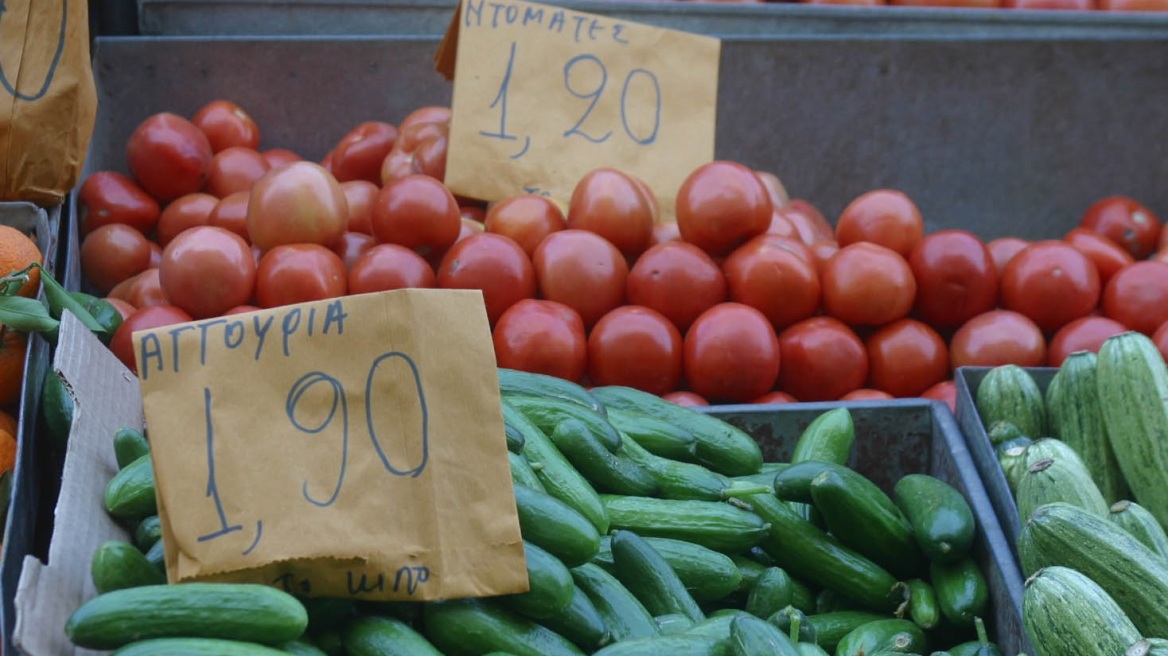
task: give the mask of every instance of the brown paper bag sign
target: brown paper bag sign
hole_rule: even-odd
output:
[[[658,197],[662,220],[672,219],[677,190],[690,172],[713,159],[720,49],[717,39],[519,0],[463,0],[437,53],[436,68],[454,79],[446,183],[457,194],[492,201],[523,193],[542,194],[565,205],[581,176],[598,167],[613,167],[643,178]]]
[[[154,468],[169,580],[258,582],[311,596],[424,600],[524,592],[528,584],[507,456],[493,349],[481,292],[448,290],[397,290],[301,304],[137,332],[133,334]]]

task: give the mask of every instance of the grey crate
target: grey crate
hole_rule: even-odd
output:
[[[989,582],[993,609],[987,623],[992,637],[1005,654],[1033,653],[1021,624],[1022,578],[954,417],[942,403],[920,399],[842,403],[837,402],[768,406],[747,405],[710,407],[703,410],[744,430],[759,442],[768,461],[787,461],[798,437],[812,420],[827,410],[842,406],[849,407],[855,425],[856,440],[850,465],[889,492],[898,479],[909,473],[928,473],[947,482],[963,493],[973,508],[978,525],[974,554]]]

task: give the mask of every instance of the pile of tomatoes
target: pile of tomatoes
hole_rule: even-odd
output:
[[[1148,333],[1168,352],[1168,258],[1158,217],[1134,200],[1116,195],[1097,202],[1064,238],[1031,243],[1009,237],[986,243],[968,230],[945,230],[926,235],[921,213],[907,194],[877,189],[854,199],[832,225],[813,205],[790,197],[776,176],[729,161],[713,161],[693,171],[676,194],[676,220],[663,221],[654,193],[637,177],[609,167],[592,171],[580,180],[565,208],[542,196],[521,195],[488,204],[456,196],[443,185],[450,114],[444,107],[421,107],[397,124],[367,121],[345,135],[319,164],[284,149],[259,150],[260,128],[237,104],[217,99],[189,119],[165,112],[145,118],[127,142],[128,174],[106,170],[89,175],[79,190],[82,269],[88,285],[108,298],[126,317],[110,347],[132,369],[131,331],[280,305],[399,288],[481,289],[500,366],[546,373],[586,384],[626,384],[684,403],[780,402],[925,396],[953,401],[952,371],[961,365],[1058,365],[1072,350],[1097,349],[1106,337],[1130,329]]]

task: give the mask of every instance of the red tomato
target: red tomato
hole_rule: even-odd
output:
[[[249,191],[254,185],[271,167],[267,160],[254,149],[240,147],[230,147],[215,154],[211,163],[205,187],[206,192],[220,198],[239,191]]]
[[[346,271],[350,271],[359,258],[377,243],[371,235],[358,232],[345,232],[333,248],[344,264]],[[354,293],[350,289],[349,293]]]
[[[301,161],[304,159],[294,152],[287,149],[278,148],[266,150],[261,153],[264,158],[268,161],[270,168],[275,168],[283,164],[287,164]]]
[[[129,280],[132,280],[127,296],[127,302],[139,309],[167,305],[172,305],[161,285],[160,269],[152,266]]]
[[[122,322],[111,337],[109,348],[118,359],[130,370],[137,373],[136,360],[136,350],[132,341],[132,334],[136,331],[162,327],[190,321],[193,319],[184,311],[174,306],[157,306],[137,310]]]
[[[953,380],[945,380],[933,386],[921,394],[921,397],[944,402],[948,407],[951,413],[956,413],[956,404],[957,394],[956,385]]]
[[[1046,240],[1032,244],[1021,251],[1010,260],[1002,274],[1000,285],[1002,307],[1023,314],[1035,322],[1043,331],[1052,332],[1075,319],[1089,314],[1096,306],[1099,300],[1101,287],[1097,270],[1092,262],[1076,248],[1064,242],[1056,240]]]
[[[839,245],[833,241],[822,241],[816,242],[809,245],[817,271],[821,275],[828,260],[839,251]]]
[[[1073,10],[1084,11],[1096,9],[1096,4],[1094,0],[1003,0],[1002,6],[1005,8],[1029,10]]]
[[[587,330],[591,328],[603,315],[624,302],[629,269],[626,261],[617,248],[601,236],[588,231],[569,229],[551,233],[539,244],[532,257],[539,292],[543,298],[563,303],[579,313]]]
[[[148,240],[138,231],[130,226],[119,224],[110,224],[98,228],[89,233],[82,242],[80,249],[80,259],[82,272],[86,279],[100,292],[107,292],[120,282],[148,268],[150,261],[150,248]]]
[[[869,364],[868,384],[871,388],[885,392],[895,397],[915,397],[934,385],[946,379],[950,373],[948,348],[939,334],[927,324],[911,319],[902,319],[882,327],[867,337],[865,341]]]
[[[860,388],[847,393],[838,400],[843,401],[847,401],[851,402],[860,401],[871,401],[888,400],[896,397],[886,392],[880,390],[867,388]]]
[[[997,269],[999,278],[1009,261],[1019,252],[1029,245],[1030,242],[1019,238],[1009,237],[1005,237],[992,240],[986,244]]]
[[[130,136],[127,146],[127,159],[131,171],[143,189],[160,201],[168,201],[200,190],[205,183],[210,167],[213,153],[206,136],[193,123],[178,115],[164,112],[152,115],[140,124]]]
[[[821,277],[824,308],[827,314],[853,325],[882,325],[906,316],[913,305],[917,285],[907,261],[895,251],[871,242],[857,242],[840,248],[824,265]]]
[[[772,202],[773,207],[777,210],[786,207],[790,202],[789,195],[785,187],[778,177],[772,173],[764,171],[754,171],[764,185]]]
[[[722,267],[728,286],[730,299],[753,307],[762,312],[777,330],[814,315],[819,308],[821,296],[821,285],[810,251],[800,242],[763,233],[737,249],[724,261]]]
[[[381,181],[381,164],[395,144],[397,137],[397,129],[390,123],[374,121],[369,121],[360,124],[343,137],[332,151],[332,172],[338,181],[364,180],[378,185]]]
[[[1168,322],[1166,322],[1160,326],[1153,335],[1152,339],[1163,357],[1168,361]]]
[[[404,131],[408,128],[412,127],[416,124],[449,124],[451,116],[451,108],[444,106],[423,106],[414,110],[404,118],[399,125],[399,130]]]
[[[686,379],[693,391],[710,400],[732,402],[747,402],[762,395],[773,388],[780,371],[780,348],[774,330],[764,315],[754,308],[738,303],[727,302],[712,307],[697,318],[684,337],[684,367]]]
[[[652,309],[638,306],[622,306],[611,311],[599,320],[589,334],[587,343],[589,379],[594,385],[622,385],[659,395],[664,394],[676,388],[681,378],[683,344],[681,335],[675,326],[664,316]]]
[[[493,331],[493,339],[497,363],[500,367],[545,374],[572,381],[581,381],[585,372],[587,349],[584,325],[578,313],[568,306],[553,301],[530,299],[519,300],[503,313]]]
[[[812,317],[789,327],[778,335],[783,366],[779,372],[778,388],[805,402],[835,400],[863,385],[868,375],[868,356],[864,344],[850,328],[839,320],[829,317]]]
[[[676,221],[667,221],[665,222],[659,222],[654,225],[653,233],[650,245],[651,246],[671,241],[681,241],[680,231]]]
[[[740,164],[726,161],[715,161],[699,167],[686,178],[677,194],[676,217],[682,239],[698,246],[712,255],[724,255],[751,238],[766,231],[771,222],[773,207],[765,185],[752,170]]]
[[[589,172],[580,179],[574,188],[567,213],[567,227],[573,229],[589,230],[605,238],[628,258],[633,259],[649,246],[656,217],[656,204],[648,193],[648,187],[631,176],[612,168],[600,168]]]
[[[468,205],[460,201],[460,218],[472,220],[480,224],[484,224],[486,219],[486,209],[477,205]]]
[[[800,199],[791,199],[788,205],[783,211],[783,215],[795,228],[801,240],[808,244],[824,241],[836,242],[835,232],[831,225],[817,208],[807,201]]]
[[[161,265],[163,249],[157,242],[151,241],[149,242],[150,252],[150,262],[149,266],[155,268]]]
[[[197,112],[192,122],[204,133],[213,151],[219,152],[230,147],[258,148],[260,137],[258,125],[250,115],[234,102],[223,100],[218,100],[210,102]]]
[[[183,231],[192,227],[209,224],[211,215],[220,199],[205,193],[199,192],[186,195],[174,200],[163,208],[156,228],[155,237],[159,244],[164,247],[176,236]]]
[[[1051,339],[1048,347],[1047,366],[1058,367],[1073,352],[1086,350],[1097,353],[1105,340],[1110,337],[1128,331],[1126,327],[1118,322],[1102,316],[1087,316],[1075,320],[1062,327]]]
[[[247,211],[250,195],[250,191],[238,191],[222,198],[214,207],[208,217],[207,225],[219,227],[231,231],[250,243],[250,238],[247,227]]]
[[[1099,9],[1106,11],[1148,11],[1152,12],[1163,11],[1168,11],[1168,3],[1164,0],[1099,0]]]
[[[381,163],[380,178],[383,185],[395,179],[409,175],[426,175],[440,180],[445,178],[445,172],[449,127],[448,123],[432,122],[421,122],[410,125],[403,125],[399,131],[397,141]]]
[[[232,307],[246,303],[252,296],[256,275],[256,265],[247,242],[235,233],[213,226],[199,226],[183,232],[170,242],[164,251],[159,273],[162,290],[171,303],[197,319],[217,316]]]
[[[123,321],[136,311],[136,308],[126,301],[117,298],[109,297],[102,299],[116,310],[121,316]]]
[[[1100,234],[1089,229],[1080,227],[1069,231],[1063,239],[1079,250],[1091,260],[1096,267],[1102,285],[1106,285],[1112,276],[1117,272],[1134,261],[1133,257],[1121,247]]]
[[[1168,263],[1151,260],[1135,262],[1114,275],[1103,292],[1102,307],[1104,316],[1115,320],[1132,330],[1150,335],[1163,323],[1168,320]]]
[[[653,246],[639,257],[628,274],[627,295],[629,303],[652,308],[666,316],[683,334],[700,314],[727,298],[727,285],[723,272],[708,254],[693,244],[681,241],[671,241]]]
[[[1123,196],[1111,196],[1098,201],[1088,208],[1079,225],[1101,234],[1126,250],[1137,260],[1147,258],[1157,247],[1161,231],[1161,223],[1158,217],[1149,209],[1133,199]]]
[[[750,402],[753,404],[771,404],[798,403],[797,399],[788,393],[781,391],[772,391],[761,396]]]
[[[439,287],[450,289],[482,289],[489,323],[494,327],[508,308],[523,300],[535,297],[537,288],[537,273],[531,261],[521,247],[514,241],[501,235],[484,232],[470,237],[457,243],[449,250],[438,268],[437,281]]]
[[[963,366],[996,366],[1004,364],[1015,364],[1025,367],[1042,367],[1046,359],[1046,342],[1041,330],[1032,320],[1019,313],[1007,310],[992,310],[971,319],[955,332],[949,344],[951,369]]]
[[[782,209],[775,209],[772,213],[772,220],[765,234],[773,234],[798,240],[802,243],[802,236],[799,234],[794,225],[783,213]]]
[[[995,8],[1000,7],[1001,0],[889,0],[889,4],[899,6],[928,7],[942,7],[951,8],[955,7],[972,8]]]
[[[416,250],[424,257],[432,253],[440,253],[450,248],[460,234],[461,222],[459,206],[450,191],[438,180],[424,175],[411,175],[391,181],[385,185],[374,200],[371,215],[373,234],[380,243],[395,243]]]
[[[487,211],[483,224],[486,231],[508,237],[517,243],[529,257],[533,255],[537,246],[548,234],[568,228],[567,222],[560,208],[548,198],[534,195],[521,195],[508,198],[493,204]]]
[[[134,228],[144,234],[150,234],[157,224],[161,209],[158,202],[129,177],[113,171],[99,171],[88,176],[79,189],[78,198],[80,205],[80,229],[83,237],[95,228],[113,223],[120,223]]]
[[[263,309],[256,306],[250,305],[241,305],[230,309],[223,313],[223,316],[227,316],[239,314],[243,314],[260,310]]]
[[[844,209],[838,220],[836,228],[836,239],[841,247],[861,241],[875,243],[891,249],[906,258],[924,236],[924,223],[919,210],[913,201],[903,192],[886,189],[878,189],[859,196]]]
[[[677,390],[661,396],[665,400],[684,407],[698,407],[709,406],[709,402],[699,395],[693,392],[685,390]]]
[[[989,250],[977,236],[964,230],[943,230],[924,237],[911,252],[908,260],[917,288],[914,308],[916,315],[929,324],[941,329],[957,327],[977,315],[996,307],[998,290],[998,271]]]
[[[248,206],[247,227],[253,243],[265,251],[282,244],[313,244],[331,246],[337,242],[348,225],[348,208],[345,195],[340,185],[328,171],[313,162],[301,161],[269,170],[252,188]]]
[[[314,243],[281,244],[269,250],[261,257],[256,274],[256,300],[259,307],[267,308],[344,296],[346,292],[347,276],[343,262],[339,256],[327,247]]]
[[[348,231],[372,235],[372,207],[380,189],[376,184],[363,180],[353,180],[340,183],[347,202],[348,212]]]
[[[381,244],[372,246],[359,257],[349,270],[348,279],[348,294],[359,294],[388,290],[410,288],[433,288],[437,286],[437,279],[433,268],[417,253],[407,248],[394,244]]]

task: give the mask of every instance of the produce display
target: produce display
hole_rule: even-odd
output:
[[[236,583],[165,583],[148,434],[125,428],[112,437],[119,470],[105,488],[105,508],[133,538],[104,543],[93,556],[90,571],[98,595],[81,605],[63,628],[75,645],[120,654],[511,654],[522,656],[657,654],[814,655],[854,656],[899,653],[990,656],[1002,653],[988,638],[985,622],[991,603],[987,580],[972,552],[977,520],[961,492],[925,473],[907,474],[886,491],[846,464],[863,440],[846,405],[821,412],[799,435],[789,462],[766,462],[754,437],[717,418],[625,386],[603,386],[588,390],[565,380],[500,368],[504,426],[531,590],[515,595],[430,602],[391,602],[299,597],[275,587]]]

